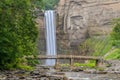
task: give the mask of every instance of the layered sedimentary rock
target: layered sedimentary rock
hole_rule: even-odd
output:
[[[61,27],[65,33],[69,36],[70,43],[75,45],[78,44],[83,41],[89,36],[104,35],[109,34],[111,30],[111,21],[113,18],[117,18],[120,17],[120,0],[60,0],[60,1],[57,7],[57,12],[59,16],[59,27]]]

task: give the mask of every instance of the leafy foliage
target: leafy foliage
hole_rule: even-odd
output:
[[[112,39],[113,43],[113,46],[119,47],[120,49],[120,18],[116,19],[114,19],[113,24],[113,30],[111,34]]]
[[[119,59],[120,61],[120,18],[116,18],[118,19],[114,19],[113,22],[113,29],[111,34],[112,46],[115,48],[110,52],[112,53],[108,53],[110,54],[106,56],[105,59]]]
[[[0,69],[8,69],[17,67],[17,66],[20,62],[19,58],[20,59],[21,59],[25,56],[32,55],[36,55],[36,40],[38,32],[36,27],[35,24],[33,13],[33,6],[31,2],[31,0],[0,0]]]
[[[112,50],[110,54],[105,57],[105,59],[109,60],[110,59],[119,59],[120,61],[120,49],[118,48],[114,48],[116,49]]]
[[[45,10],[53,10],[55,5],[60,1],[58,0],[43,0],[43,2],[45,6]]]
[[[35,7],[39,9],[44,9],[45,6],[44,1],[45,0],[31,0]]]
[[[110,36],[100,36],[96,37],[93,37],[89,38],[82,44],[81,44],[80,48],[82,52],[83,53],[87,53],[88,55],[97,56],[104,56],[108,51],[109,53],[109,51],[112,47],[111,43]]]
[[[31,0],[32,2],[33,3],[34,3],[36,8],[38,9],[47,10],[53,10],[56,4],[57,5],[59,1],[60,0]]]
[[[87,63],[74,63],[74,66],[78,67],[82,66],[83,67],[87,67],[92,68],[96,66],[94,61],[94,63],[92,62],[91,64],[91,62]]]

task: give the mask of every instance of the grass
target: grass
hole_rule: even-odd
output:
[[[86,50],[86,48],[88,52],[89,50],[88,55],[95,56],[101,56],[101,57],[105,55],[105,54],[111,50],[112,46],[111,39],[110,41],[110,36],[101,36],[99,37],[92,37],[88,39],[84,42],[80,48],[82,49],[80,50]]]
[[[90,54],[92,56],[97,56],[102,57],[107,60],[114,60],[119,59],[120,61],[120,48],[116,48],[112,49],[113,45],[112,47],[112,41],[110,37],[111,36],[104,36],[100,37],[92,37],[88,39],[82,44],[82,48],[83,50],[87,48],[89,49],[88,52],[89,50],[88,55]],[[105,55],[108,54],[107,56]],[[85,47],[86,46],[88,47]]]
[[[71,65],[69,64],[60,64],[60,66],[65,67],[69,67]]]
[[[95,41],[98,41],[94,43],[96,43],[94,48],[95,52],[94,51],[93,56],[104,56],[108,51],[109,53],[110,48],[111,50],[112,45],[110,39],[110,37],[105,37],[103,38],[99,38]]]
[[[86,63],[78,63],[78,62],[73,64],[74,67],[83,67],[94,68],[95,66],[95,61],[91,60]],[[70,64],[62,64],[59,66],[66,67],[70,67]]]
[[[77,67],[85,67],[94,68],[95,67],[95,63],[83,63],[85,64],[79,63],[74,63],[74,66]]]
[[[27,66],[23,65],[18,65],[17,68],[23,70],[32,71],[33,69],[33,67],[29,66],[25,65]]]
[[[115,48],[115,49],[111,51],[112,52],[108,54],[105,58],[107,60],[114,60],[119,59],[120,61],[120,49],[119,48]]]

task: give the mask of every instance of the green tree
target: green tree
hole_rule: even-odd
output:
[[[44,9],[45,6],[44,1],[45,0],[32,0],[32,2],[35,6],[37,9]]]
[[[35,25],[34,15],[33,13],[34,9],[34,5],[32,4],[32,0],[0,0],[0,69],[7,69],[19,67],[17,66],[22,63],[22,58],[25,56],[32,55],[36,55],[36,41],[38,33],[37,27]]]
[[[114,19],[113,24],[113,30],[111,34],[112,39],[113,43],[113,46],[119,47],[120,49],[120,18],[116,19]]]
[[[45,10],[53,10],[55,5],[58,5],[56,4],[60,1],[58,0],[43,0],[44,5],[45,7],[44,6]]]
[[[60,0],[32,0],[32,3],[34,3],[37,9],[48,10],[53,10],[56,4],[57,5],[59,1]]]

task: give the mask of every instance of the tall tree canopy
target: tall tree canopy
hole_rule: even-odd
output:
[[[42,8],[44,10],[53,10],[56,4],[57,5],[59,1],[60,0],[36,0],[38,1],[34,1],[34,2],[38,8]]]
[[[8,69],[16,67],[20,63],[20,59],[25,56],[31,55],[35,55],[36,53],[36,41],[38,33],[37,27],[35,26],[35,22],[33,13],[34,9],[34,5],[32,3],[33,0],[0,0],[0,69]]]

